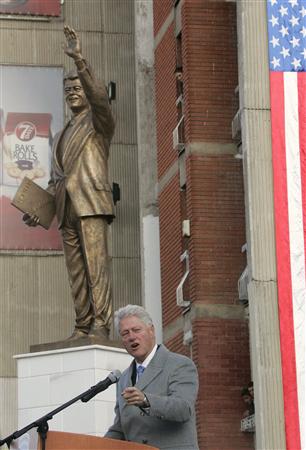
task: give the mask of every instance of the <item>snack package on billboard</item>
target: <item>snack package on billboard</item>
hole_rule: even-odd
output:
[[[2,148],[3,158],[3,177],[2,184],[9,186],[19,186],[25,176],[34,181],[43,187],[47,185],[49,179],[50,167],[50,160],[49,156],[50,152],[51,136],[50,127],[52,115],[45,113],[8,113],[7,116]]]

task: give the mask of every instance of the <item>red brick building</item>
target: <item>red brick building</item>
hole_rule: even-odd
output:
[[[236,14],[235,2],[207,0],[154,0],[155,69],[160,232],[163,327],[165,344],[171,349],[191,356],[199,369],[200,385],[197,413],[199,443],[201,450],[232,450],[253,448],[253,435],[240,432],[240,421],[245,408],[240,393],[242,387],[250,381],[248,326],[243,306],[238,301],[237,281],[246,264],[241,248],[246,240],[242,166],[241,159],[234,157],[238,150],[232,139],[231,123],[238,107],[235,89],[238,84]],[[190,264],[186,280],[181,280]]]

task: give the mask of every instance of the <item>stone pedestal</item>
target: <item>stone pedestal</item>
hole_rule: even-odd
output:
[[[18,379],[18,430],[80,394],[108,376],[110,372],[116,369],[122,371],[131,363],[131,358],[124,349],[100,345],[92,345],[19,355],[15,356],[17,361]],[[116,385],[112,385],[85,404],[80,400],[57,414],[49,423],[50,430],[89,434],[102,436],[113,422],[116,393]]]

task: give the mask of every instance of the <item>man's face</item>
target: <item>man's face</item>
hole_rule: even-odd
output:
[[[65,80],[64,88],[65,98],[67,104],[72,111],[76,113],[81,111],[88,107],[88,102],[84,91],[80,81],[78,78],[70,80],[70,79]]]
[[[147,325],[143,322],[136,316],[127,316],[120,321],[119,330],[122,338],[123,344],[128,353],[135,358],[138,363],[142,363],[151,352],[155,344],[155,333],[153,325]]]
[[[251,396],[249,395],[243,395],[243,401],[247,404],[251,404],[252,400]]]

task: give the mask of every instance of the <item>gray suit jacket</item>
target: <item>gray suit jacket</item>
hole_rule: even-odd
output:
[[[123,373],[117,385],[117,400],[115,408],[116,417],[114,423],[109,429],[105,436],[111,438],[131,441],[151,445],[160,449],[175,450],[198,450],[195,417],[195,405],[198,389],[198,377],[195,365],[189,358],[169,351],[165,346],[161,345],[140,379],[135,386],[145,393],[151,405],[146,416],[137,406],[128,406],[122,397],[121,392],[127,387],[132,385],[131,379],[133,367],[133,363]]]

